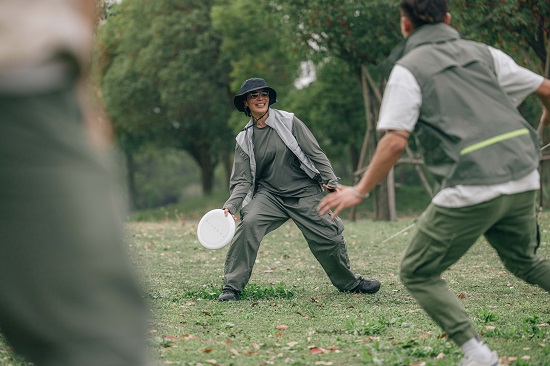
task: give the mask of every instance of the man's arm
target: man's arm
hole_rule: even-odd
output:
[[[543,105],[543,111],[540,122],[539,126],[546,126],[550,125],[550,79],[544,79],[542,85],[533,93],[538,96],[541,101]]]
[[[380,181],[385,178],[400,157],[407,145],[409,132],[402,130],[396,131],[392,130],[387,132],[378,144],[373,158],[361,180],[353,187],[348,187],[337,192],[329,194],[322,199],[318,207],[319,212],[324,215],[330,210],[334,208],[332,218],[336,217],[345,208],[356,205],[361,202],[367,193],[371,192]]]

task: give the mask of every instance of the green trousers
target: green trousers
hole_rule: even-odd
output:
[[[235,236],[227,255],[225,266],[224,287],[240,292],[244,289],[250,278],[260,244],[265,235],[279,227],[291,218],[301,231],[308,244],[311,251],[326,273],[333,285],[341,291],[351,290],[359,284],[358,276],[351,271],[345,241],[342,235],[344,227],[340,219],[332,220],[328,214],[321,216],[316,208],[322,197],[321,193],[309,197],[293,198],[282,198],[264,190],[256,193],[252,201],[241,210],[241,220],[236,229]]]
[[[550,292],[550,260],[540,258],[535,254],[538,246],[536,222],[535,191],[501,196],[487,202],[465,208],[446,208],[430,205],[418,221],[417,232],[410,242],[402,260],[400,272],[401,281],[432,319],[460,346],[477,334],[459,298],[449,290],[441,276],[442,272],[459,260],[481,235],[494,247],[506,268],[516,276],[531,284],[535,284]]]
[[[142,292],[128,260],[128,248],[123,242],[122,221],[123,201],[113,174],[113,166],[107,158],[100,156],[89,146],[72,87],[68,85],[66,89],[35,95],[18,96],[0,95],[0,330],[15,350],[37,365],[125,365],[132,366],[145,364],[147,316]]]

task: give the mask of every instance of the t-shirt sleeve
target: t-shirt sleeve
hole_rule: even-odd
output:
[[[508,95],[509,95],[516,106],[522,103],[524,99],[540,87],[544,79],[543,77],[525,68],[520,66],[507,54],[495,48],[488,46],[488,48],[493,58],[494,62],[495,70],[499,84]]]
[[[409,132],[413,131],[419,116],[422,102],[422,96],[419,84],[411,72],[406,68],[398,64],[393,68],[388,80],[383,96],[377,128],[379,130],[404,130]]]

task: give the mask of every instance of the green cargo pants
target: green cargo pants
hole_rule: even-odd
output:
[[[237,227],[234,239],[228,252],[225,265],[224,287],[240,292],[244,289],[250,278],[260,244],[265,235],[279,227],[290,218],[298,226],[307,242],[312,253],[319,262],[334,286],[341,291],[351,290],[359,284],[358,276],[351,271],[345,241],[342,235],[344,227],[342,221],[338,218],[332,220],[328,214],[321,216],[316,208],[322,197],[322,193],[307,197],[293,198],[282,198],[264,190],[256,193],[252,201],[241,210],[241,220]]]
[[[130,265],[122,234],[122,197],[109,160],[100,156],[89,146],[72,88],[68,85],[66,89],[30,96],[0,95],[0,329],[14,349],[37,365],[122,365],[135,366],[144,364],[147,327],[147,314],[143,296]]]
[[[432,319],[459,345],[477,335],[462,303],[447,287],[445,282],[441,277],[441,273],[459,260],[481,235],[494,247],[506,268],[516,276],[531,284],[535,284],[550,292],[550,260],[540,258],[535,254],[538,245],[537,238],[535,201],[535,191],[501,196],[487,202],[465,208],[444,208],[433,205],[429,206],[418,221],[417,232],[411,241],[403,257],[400,273],[401,281]]]

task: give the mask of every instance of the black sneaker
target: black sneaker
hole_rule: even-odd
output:
[[[350,292],[355,293],[362,293],[373,294],[379,291],[381,285],[380,282],[374,279],[365,279],[361,277],[359,279],[360,281],[358,285],[351,290],[350,291]]]
[[[223,289],[223,290],[219,297],[218,298],[219,301],[235,301],[239,300],[239,294],[238,292],[231,289]]]

